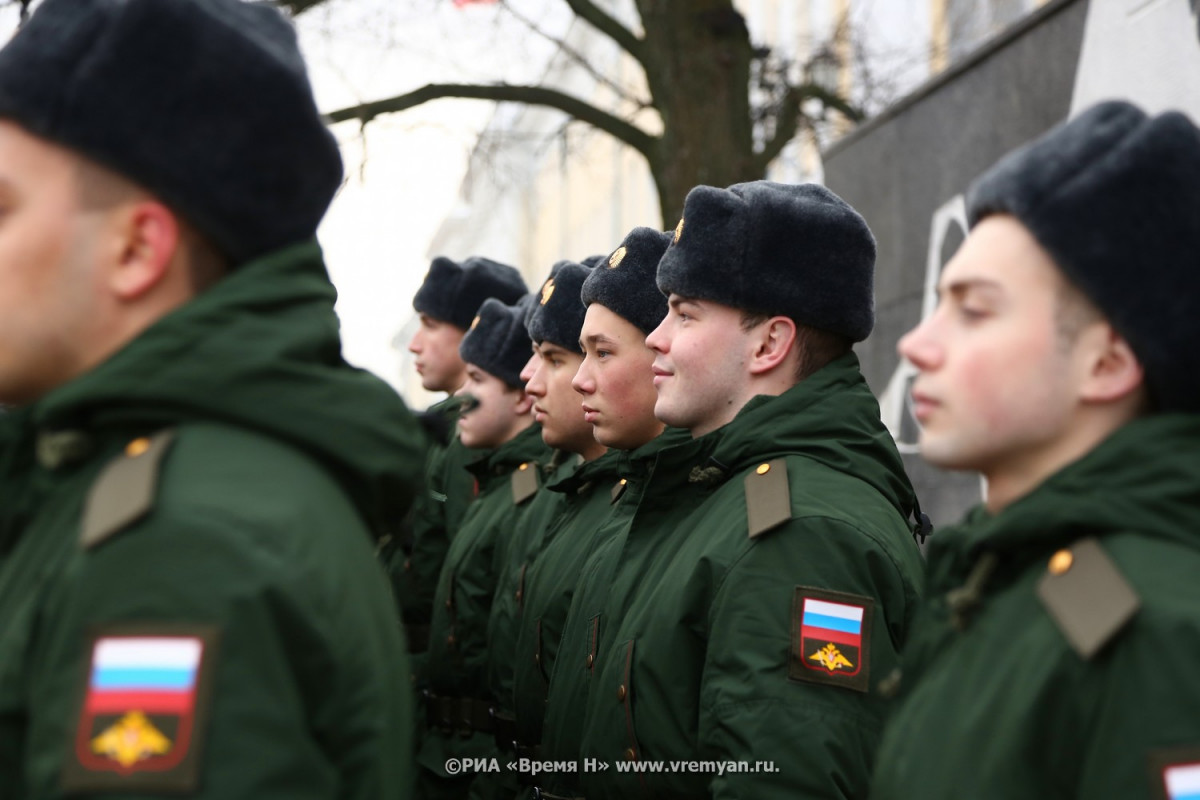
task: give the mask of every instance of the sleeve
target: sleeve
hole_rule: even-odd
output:
[[[717,588],[709,619],[709,645],[701,683],[699,734],[703,758],[728,763],[728,768],[713,779],[713,798],[852,798],[865,796],[882,720],[882,701],[872,693],[876,683],[895,667],[910,593],[899,568],[867,535],[842,521],[821,518],[794,520],[752,542]]]
[[[248,524],[233,514],[188,519],[158,514],[75,559],[76,568],[48,591],[30,660],[32,674],[27,768],[33,797],[168,798],[183,795],[204,800],[296,798],[302,800],[407,791],[411,773],[411,704],[406,657],[383,574],[374,566],[367,533],[349,520],[328,550],[306,558],[280,543],[281,530]],[[291,530],[303,542],[312,538]]]
[[[1085,665],[1082,680],[1072,693],[1088,700],[1079,702],[1077,731],[1087,731],[1086,744],[1079,763],[1077,796],[1161,800],[1200,796],[1200,684],[1196,679],[1197,656],[1200,652],[1200,623],[1184,614],[1144,606],[1129,630]]]

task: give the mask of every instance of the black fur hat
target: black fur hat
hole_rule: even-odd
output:
[[[1150,394],[1160,410],[1200,411],[1200,316],[1196,312],[1196,299],[1200,294],[1200,271],[1195,267],[1200,254],[1200,130],[1183,114],[1171,111],[1152,118],[1128,102],[1103,102],[1002,159],[970,187],[967,203],[971,227],[990,214],[1006,213],[1016,217],[1047,251],[1071,283],[1080,289],[1103,313],[1128,342],[1143,365]]]
[[[414,310],[466,330],[486,299],[495,298],[506,304],[512,304],[529,292],[519,272],[513,267],[481,257],[470,257],[460,263],[443,256],[434,258],[421,286],[413,298]]]
[[[837,334],[856,342],[865,339],[873,329],[875,241],[866,223],[856,211],[829,190],[816,184],[789,185],[757,180],[723,189],[700,185],[689,192],[673,241],[659,264],[656,283],[663,292],[712,301],[743,310],[788,316],[798,323]]]
[[[481,305],[478,314],[470,324],[466,334],[460,344],[459,353],[464,362],[470,363],[499,378],[512,388],[523,388],[525,383],[519,375],[531,356],[530,340],[524,324],[525,309],[520,301],[512,305],[507,305],[494,298],[490,298]]]
[[[591,270],[580,263],[560,260],[551,270],[527,316],[526,325],[530,339],[536,343],[549,342],[576,353],[582,353],[579,343],[580,334],[586,309],[580,298],[580,291]]]
[[[632,230],[605,262],[601,262],[583,285],[582,299],[585,306],[598,303],[632,323],[647,335],[659,325],[667,313],[667,298],[656,286],[656,273],[660,259],[672,241],[672,235],[646,227],[639,227]]]
[[[318,113],[293,28],[279,12],[265,5],[226,0],[46,0],[0,53],[0,117],[12,120],[35,135],[71,149],[147,188],[208,237],[236,265],[278,248],[311,238],[343,178],[338,146]]]

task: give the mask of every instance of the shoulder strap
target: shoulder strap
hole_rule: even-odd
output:
[[[746,476],[744,483],[744,490],[749,538],[755,538],[793,518],[786,459],[780,458],[759,465]]]
[[[1073,648],[1085,660],[1090,659],[1130,621],[1140,606],[1140,598],[1096,539],[1088,538],[1075,543],[1069,548],[1060,550],[1051,557],[1045,574],[1038,583],[1037,594],[1049,614]]]
[[[540,485],[537,466],[536,462],[524,462],[511,473],[511,486],[514,505],[518,505],[536,494]]]
[[[144,516],[153,506],[156,496],[158,477],[162,461],[174,438],[176,431],[169,429],[160,432],[151,437],[135,439],[128,444],[123,452],[103,468],[89,490],[83,511],[80,541],[84,548],[92,548]]]

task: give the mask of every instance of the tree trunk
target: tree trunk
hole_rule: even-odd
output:
[[[670,227],[680,217],[686,193],[698,183],[724,187],[737,182],[763,177],[754,153],[749,94],[752,48],[745,22],[729,0],[635,0],[645,28],[643,58],[653,102],[663,119],[663,131],[649,164],[658,191],[664,226]]]

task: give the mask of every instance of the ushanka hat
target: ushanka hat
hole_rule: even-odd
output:
[[[526,325],[530,339],[536,343],[549,342],[576,353],[582,353],[579,340],[586,308],[580,297],[580,291],[591,270],[578,262],[560,261],[552,267],[551,272],[538,293],[533,294],[534,302],[527,314]]]
[[[228,0],[46,0],[0,52],[0,114],[39,137],[57,143],[115,171],[152,192],[210,239],[235,265],[283,246],[311,238],[343,178],[338,146],[318,113],[292,25],[273,7]]]
[[[673,241],[658,266],[657,283],[664,293],[716,302],[745,311],[787,316],[798,323],[860,341],[869,336],[874,324],[873,276],[876,250],[874,239],[865,221],[857,212],[828,189],[815,184],[792,185],[758,180],[721,189],[701,185],[689,192]]]
[[[1047,251],[1068,280],[1089,298],[1128,342],[1142,364],[1151,396],[1159,410],[1200,411],[1200,319],[1195,303],[1200,292],[1200,130],[1183,114],[1171,111],[1152,118],[1128,102],[1103,102],[1002,159],[971,186],[967,198],[968,218],[972,227],[985,217],[1000,213],[1013,215]]]
[[[607,259],[599,264],[583,285],[582,300],[585,306],[597,303],[607,308],[633,324],[648,336],[661,322],[667,313],[667,298],[656,286],[656,274],[660,259],[672,241],[672,235],[647,227],[639,227],[633,229]]]
[[[512,304],[529,292],[519,272],[514,267],[481,257],[470,257],[460,263],[443,256],[434,258],[421,286],[413,298],[414,310],[466,330],[485,301],[494,297],[505,304]]]
[[[460,345],[459,352],[463,361],[472,364],[504,381],[510,387],[520,389],[526,384],[519,375],[531,356],[530,340],[524,324],[525,309],[520,302],[513,305],[507,305],[492,297],[483,303],[476,317],[471,323]]]

